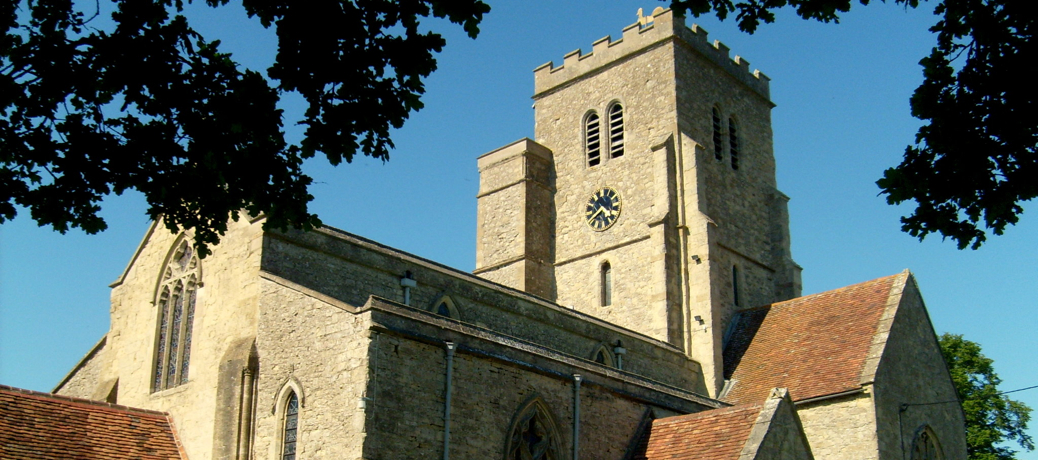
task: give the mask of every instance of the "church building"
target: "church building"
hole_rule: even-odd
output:
[[[162,448],[131,455],[140,458],[248,460],[343,459],[590,460],[669,459],[966,460],[964,419],[934,332],[914,278],[908,271],[831,291],[802,297],[800,271],[791,254],[786,196],[776,188],[768,78],[672,11],[660,8],[624,29],[622,39],[607,38],[534,70],[535,139],[523,139],[478,157],[476,271],[463,272],[333,228],[304,232],[263,231],[262,217],[233,223],[211,255],[201,260],[192,249],[190,234],[173,235],[154,222],[121,276],[112,284],[110,330],[49,395],[0,387],[0,416],[47,431],[51,425],[42,415],[27,423],[17,415],[94,409],[118,418],[146,416],[157,421],[140,439],[163,436]],[[43,458],[13,454],[3,449],[3,458]],[[12,436],[4,445],[32,441]]]

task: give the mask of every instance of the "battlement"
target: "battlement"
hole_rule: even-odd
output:
[[[561,66],[555,67],[553,62],[548,62],[534,69],[535,82],[534,97],[555,89],[574,79],[596,71],[613,63],[634,55],[661,43],[676,38],[732,75],[738,80],[766,99],[770,100],[769,78],[759,70],[750,71],[749,62],[739,56],[729,57],[729,48],[719,41],[709,42],[707,31],[697,25],[685,26],[685,17],[676,15],[669,9],[658,8],[649,16],[640,18],[638,22],[624,28],[620,39],[613,41],[609,35],[594,42],[590,53],[584,55],[580,48],[565,55]]]

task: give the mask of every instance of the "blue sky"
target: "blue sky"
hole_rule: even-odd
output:
[[[900,231],[899,217],[911,208],[887,206],[874,183],[886,168],[896,165],[920,123],[909,115],[908,97],[923,78],[918,62],[935,43],[927,28],[936,20],[927,9],[906,11],[894,4],[875,3],[867,8],[857,5],[838,25],[806,22],[786,13],[751,36],[738,31],[732,19],[722,23],[708,17],[687,20],[696,22],[772,79],[773,125],[779,188],[792,198],[789,205],[794,259],[803,267],[804,293],[815,293],[911,269],[916,276],[937,332],[960,333],[983,346],[1008,390],[1038,384],[1038,373],[1032,362],[1038,344],[1036,302],[1038,216],[1025,214],[1020,224],[976,251],[958,251],[953,243],[931,237],[922,243]],[[618,38],[623,27],[635,21],[638,7],[649,11],[661,3],[618,0],[558,2],[531,0],[520,2],[494,2],[477,40],[466,38],[458,26],[436,23],[449,40],[436,72],[427,80],[426,106],[393,135],[397,146],[388,163],[362,158],[336,168],[312,160],[306,170],[315,178],[313,210],[328,224],[467,271],[475,266],[476,156],[532,134],[532,69],[580,47],[588,52],[592,42],[608,34]],[[36,226],[26,212],[0,227],[0,383],[48,392],[108,329],[108,285],[121,273],[148,226],[141,197],[132,193],[106,200],[104,211],[110,230],[93,236],[74,231],[64,236]],[[273,34],[230,7],[220,10],[191,6],[205,36],[220,39],[242,65],[261,69],[270,64],[275,44]],[[1038,389],[1012,395],[1038,409]],[[297,100],[285,101],[289,116],[299,111]],[[1018,458],[1038,460],[1038,453],[1024,453]]]

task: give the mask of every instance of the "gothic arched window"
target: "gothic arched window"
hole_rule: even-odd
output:
[[[558,438],[556,426],[548,413],[547,408],[541,400],[537,398],[523,406],[513,424],[506,452],[506,460],[561,460],[561,452],[558,445]]]
[[[585,146],[588,166],[595,166],[601,164],[601,145],[600,122],[599,116],[592,110],[585,118],[584,124]]]
[[[919,431],[913,443],[911,456],[911,460],[942,460],[943,456],[941,455],[939,446],[935,435],[927,425]]]
[[[460,314],[456,303],[451,296],[444,294],[439,297],[431,306],[430,311],[438,315],[458,320],[460,320]]]
[[[739,169],[739,141],[737,125],[733,118],[729,118],[728,122],[729,124],[729,150],[732,169],[736,170]]]
[[[297,395],[294,391],[290,390],[284,407],[283,418],[282,445],[282,460],[296,460],[296,448],[298,432],[299,402]]]
[[[612,302],[612,281],[611,266],[609,261],[602,263],[600,270],[601,284],[601,300],[602,306],[610,306]]]
[[[615,158],[623,156],[624,152],[624,121],[623,108],[620,103],[615,103],[608,109],[609,123],[609,140],[610,158]]]
[[[592,356],[592,360],[597,363],[608,366],[614,367],[614,361],[612,353],[609,350],[604,344],[600,344],[596,349]]]
[[[722,159],[723,150],[722,137],[722,120],[718,108],[714,107],[712,110],[712,137],[715,159],[720,160]]]
[[[195,312],[196,296],[200,275],[199,260],[187,238],[181,237],[164,267],[159,284],[156,304],[158,320],[155,354],[152,391],[159,391],[177,386],[188,381],[193,322]]]

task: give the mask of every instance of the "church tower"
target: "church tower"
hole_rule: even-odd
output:
[[[660,8],[623,30],[623,38],[596,40],[590,53],[570,52],[559,67],[549,63],[535,69],[535,140],[525,139],[481,157],[476,273],[493,281],[530,292],[679,347],[702,365],[707,389],[715,396],[723,385],[722,354],[726,329],[738,311],[800,296],[800,268],[791,260],[786,196],[776,189],[768,78],[739,57],[729,58],[728,48],[719,42],[709,43],[705,29],[685,26],[684,18]]]

